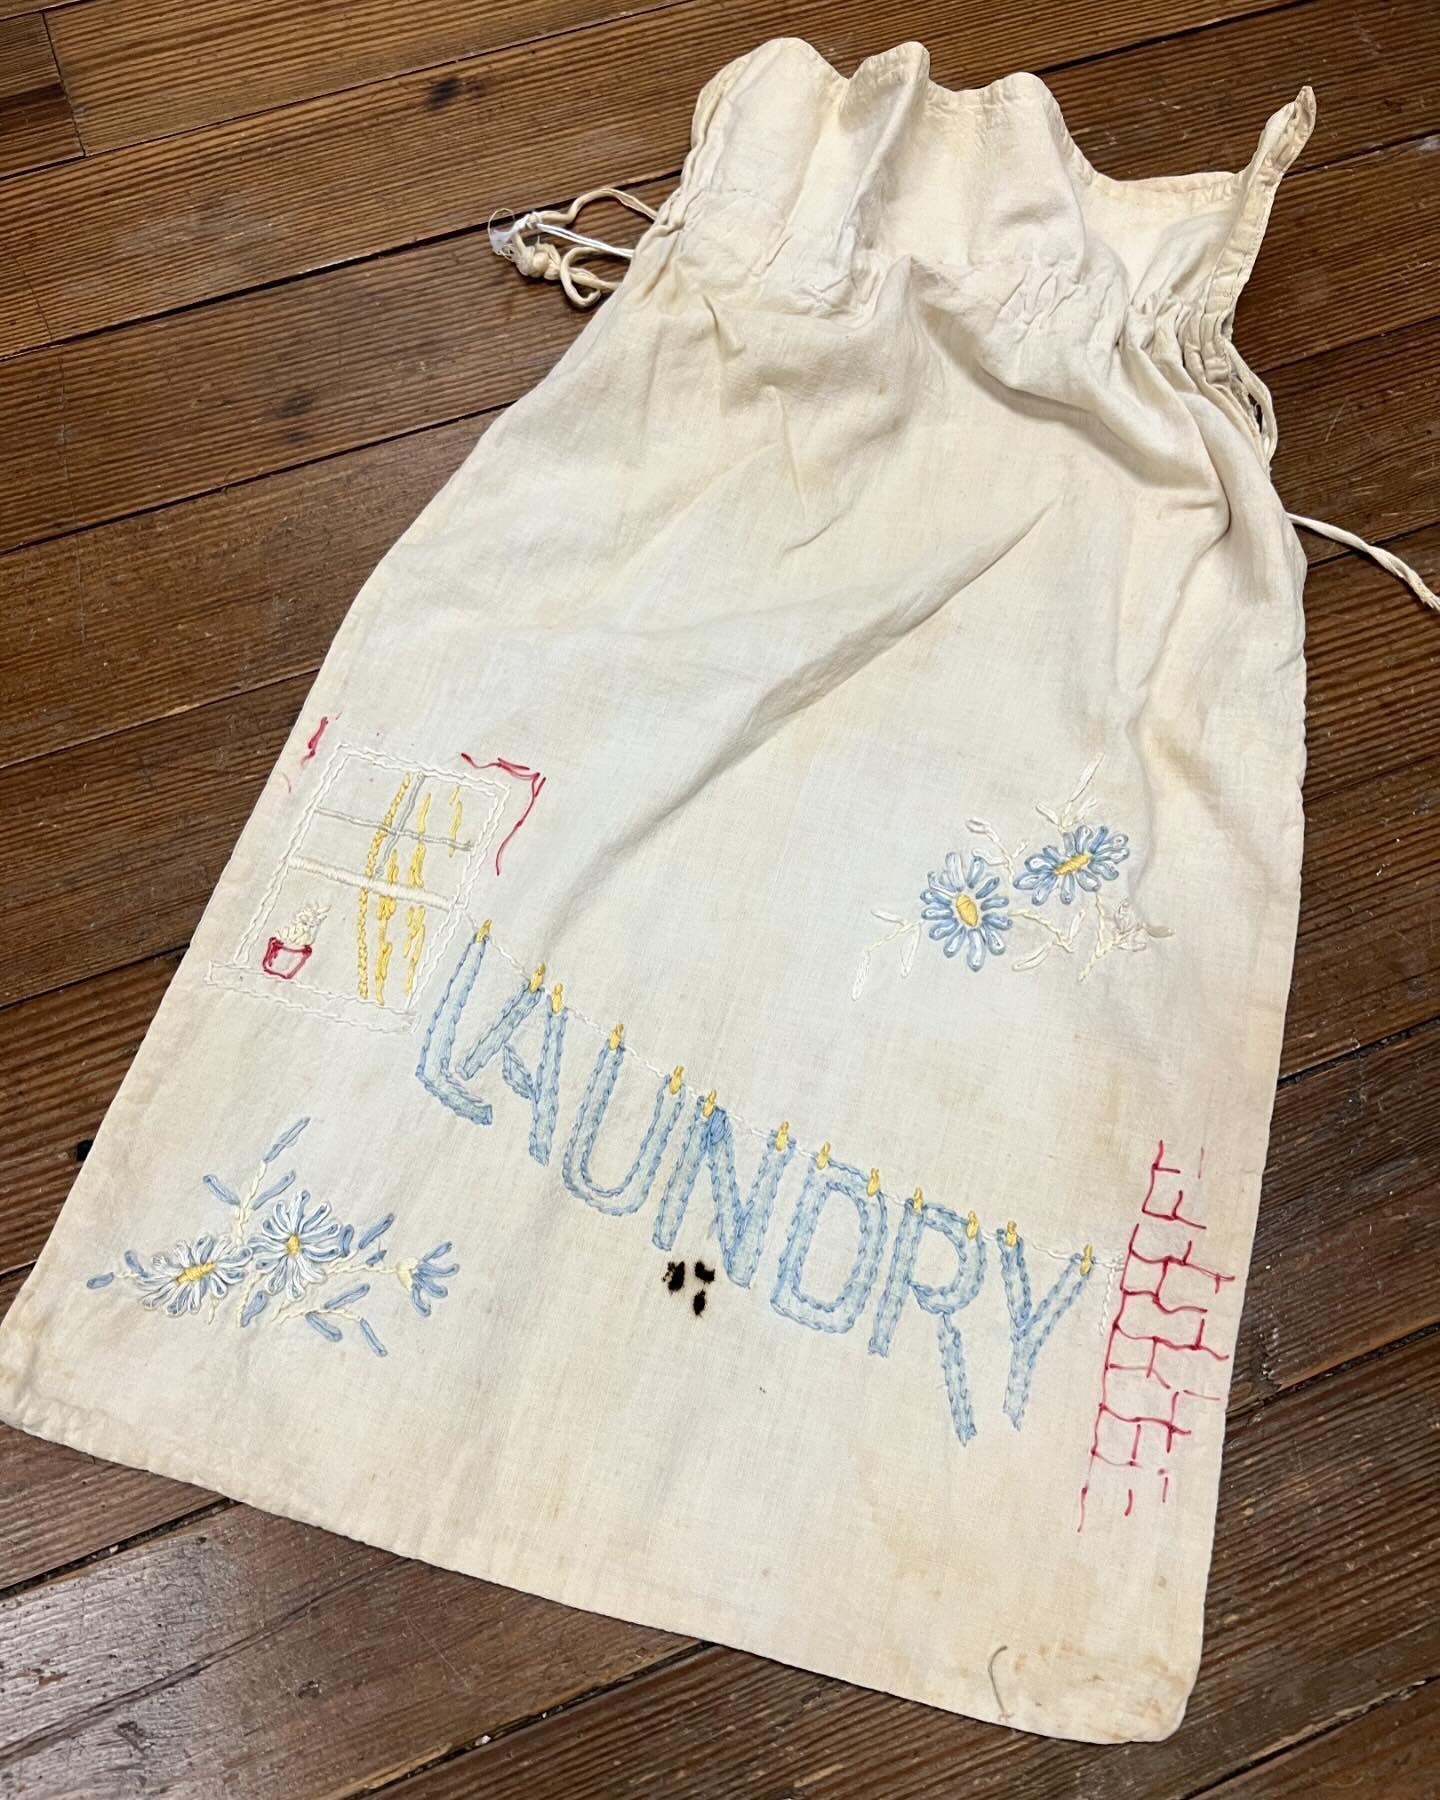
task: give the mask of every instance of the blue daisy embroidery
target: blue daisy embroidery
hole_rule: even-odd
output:
[[[1030,893],[1032,906],[1043,906],[1058,889],[1061,904],[1070,905],[1078,889],[1091,894],[1100,892],[1101,882],[1114,882],[1118,876],[1117,865],[1130,855],[1127,834],[1111,832],[1106,825],[1084,825],[1064,833],[1060,847],[1049,845],[1025,858],[1024,871],[1015,878],[1015,888]]]
[[[303,1117],[282,1133],[263,1154],[250,1182],[232,1184],[211,1173],[201,1177],[204,1189],[231,1212],[229,1234],[207,1232],[144,1259],[132,1249],[125,1251],[118,1266],[90,1276],[85,1285],[92,1290],[128,1285],[148,1309],[176,1317],[194,1315],[208,1324],[225,1315],[240,1327],[272,1327],[287,1320],[303,1320],[318,1337],[335,1344],[346,1342],[347,1331],[378,1358],[389,1354],[369,1314],[393,1281],[408,1297],[415,1312],[428,1319],[434,1303],[445,1298],[460,1267],[448,1240],[418,1259],[393,1261],[385,1240],[397,1221],[390,1211],[363,1230],[336,1216],[329,1202],[315,1201],[306,1189],[282,1200],[296,1184],[296,1171],[280,1161],[311,1122]]]
[[[207,1234],[177,1245],[171,1252],[155,1254],[144,1277],[137,1277],[144,1293],[144,1305],[151,1310],[162,1309],[171,1316],[200,1312],[206,1300],[220,1299],[246,1275],[248,1263],[247,1253],[228,1244],[218,1244],[214,1236]]]
[[[980,857],[974,855],[963,869],[957,852],[947,854],[943,869],[930,872],[929,885],[922,894],[922,923],[928,927],[928,937],[940,944],[946,957],[953,958],[963,952],[968,969],[979,972],[989,956],[1003,954],[1006,934],[1014,922],[1008,915],[1009,897],[999,892],[1000,880]]]
[[[286,1290],[291,1298],[299,1298],[307,1287],[325,1280],[325,1265],[340,1256],[341,1229],[327,1204],[313,1202],[308,1192],[303,1191],[292,1204],[277,1203],[252,1242],[251,1262],[255,1271],[266,1278],[265,1285],[272,1295]]]

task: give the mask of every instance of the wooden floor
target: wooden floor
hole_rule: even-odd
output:
[[[1242,164],[1267,113],[1312,81],[1321,124],[1281,196],[1236,337],[1273,388],[1282,429],[1275,477],[1287,503],[1391,545],[1440,586],[1440,39],[1433,0],[654,0],[77,0],[0,0],[0,847],[12,880],[0,972],[0,1303],[8,1302],[38,1250],[349,600],[372,565],[498,413],[546,371],[584,321],[488,253],[483,227],[494,208],[555,203],[606,180],[663,195],[681,163],[696,89],[727,58],[778,32],[806,35],[842,67],[907,36],[929,42],[937,80],[970,86],[1026,65],[1047,75],[1089,157],[1117,176]],[[1360,1795],[1409,1800],[1440,1793],[1436,1497],[1440,1430],[1440,622],[1373,566],[1315,542],[1307,599],[1311,687],[1304,904],[1280,1091],[1232,1405],[1204,1664],[1187,1723],[1169,1743],[1102,1750],[1018,1736],[695,1642],[596,1618],[415,1564],[5,1431],[0,1443],[0,1795],[487,1796],[719,1800]]]

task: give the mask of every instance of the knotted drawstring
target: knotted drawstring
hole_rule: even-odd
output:
[[[1367,555],[1382,567],[1405,583],[1426,606],[1440,612],[1440,597],[1428,587],[1413,567],[1383,548],[1372,544],[1355,534],[1332,524],[1292,513],[1286,513],[1292,524],[1323,536],[1335,542]]]
[[[632,250],[607,243],[571,229],[581,211],[596,200],[608,198],[653,222],[657,212],[628,192],[605,186],[580,195],[568,207],[532,210],[505,227],[489,226],[491,246],[496,254],[512,262],[525,277],[559,282],[568,299],[582,310],[595,304],[604,294],[615,291],[618,284],[585,266],[587,259],[598,256],[630,262]],[[550,238],[571,246],[562,253]],[[527,241],[525,232],[534,232],[533,240]]]

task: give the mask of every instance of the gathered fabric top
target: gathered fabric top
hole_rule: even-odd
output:
[[[1245,170],[1119,181],[1097,171],[1074,142],[1053,94],[1037,76],[1019,72],[974,90],[950,90],[931,81],[928,50],[912,41],[870,58],[847,80],[804,40],[777,38],[729,65],[704,90],[697,105],[693,155],[686,171],[687,226],[721,242],[763,282],[826,311],[865,303],[897,262],[907,259],[960,279],[973,270],[1025,270],[1029,307],[1036,304],[1035,274],[1059,289],[1095,288],[1141,315],[1169,314],[1203,338],[1228,320],[1257,252],[1277,184],[1308,138],[1315,116],[1309,88],[1271,117]]]

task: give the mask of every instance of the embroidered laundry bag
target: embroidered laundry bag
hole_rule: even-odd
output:
[[[1303,762],[1302,555],[1268,475],[1267,397],[1231,343],[1231,321],[1279,180],[1312,126],[1309,91],[1271,118],[1244,172],[1119,182],[1092,169],[1033,75],[962,93],[931,84],[924,49],[907,43],[843,78],[803,42],[772,41],[728,67],[702,93],[683,181],[644,236],[623,285],[549,377],[501,420],[375,572],[351,610],[44,1253],[0,1334],[0,1414],[25,1429],[448,1567],[1030,1731],[1097,1741],[1162,1738],[1177,1726],[1196,1671],[1226,1406],[1297,928]]]

